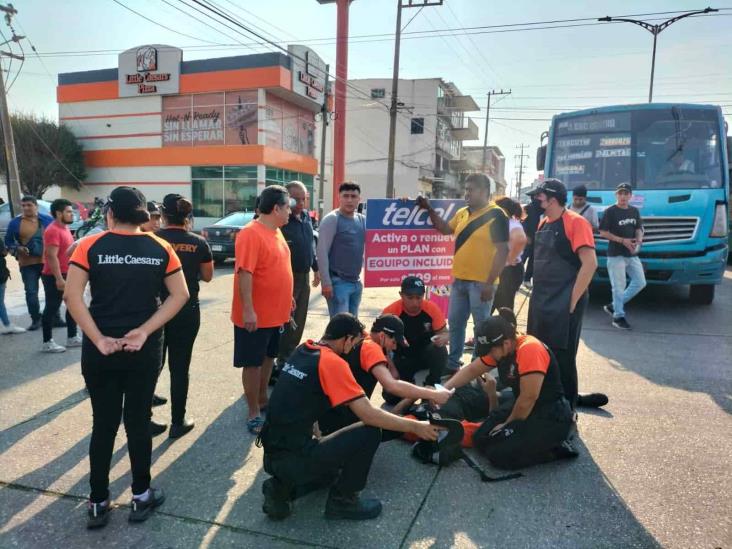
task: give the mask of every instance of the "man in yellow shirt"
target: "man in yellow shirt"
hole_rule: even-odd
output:
[[[451,289],[448,319],[450,334],[449,368],[455,370],[459,368],[463,352],[467,322],[472,313],[474,327],[490,317],[493,296],[498,277],[505,264],[508,252],[508,219],[502,209],[490,201],[490,180],[485,174],[475,173],[466,177],[465,188],[466,207],[460,209],[449,222],[445,222],[435,211],[425,197],[419,197],[416,202],[421,208],[426,209],[435,229],[443,234],[455,235],[455,251],[452,268],[453,282]]]

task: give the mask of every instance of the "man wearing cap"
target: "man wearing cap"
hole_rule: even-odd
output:
[[[418,371],[425,370],[429,372],[424,385],[434,385],[440,382],[440,378],[445,372],[448,357],[446,348],[449,338],[446,320],[440,308],[430,301],[424,299],[425,286],[422,280],[415,276],[409,276],[404,278],[401,284],[400,299],[383,309],[383,315],[389,314],[396,315],[403,323],[405,336],[408,346],[398,346],[394,353],[394,363],[400,379],[412,383],[415,375]],[[385,393],[384,399],[391,404],[395,403],[395,396]]]
[[[599,228],[599,224],[597,211],[587,200],[587,189],[585,185],[579,185],[573,189],[573,197],[572,204],[569,209],[577,213],[586,219],[595,231]]]
[[[162,214],[159,206],[156,202],[152,201],[147,201],[147,208],[150,218],[146,223],[141,226],[141,230],[145,232],[154,232],[158,231],[161,227],[161,218]]]
[[[612,318],[612,325],[617,328],[629,330],[631,327],[625,316],[624,305],[636,296],[646,285],[646,281],[642,264],[638,256],[643,236],[643,225],[639,210],[629,204],[632,194],[632,186],[628,183],[620,183],[616,189],[616,204],[605,210],[600,228],[600,235],[608,240],[607,261],[607,269],[612,288],[612,303],[605,305],[604,309]],[[630,278],[630,284],[625,281]]]
[[[377,382],[384,388],[384,398],[388,403],[395,404],[404,399],[416,400],[420,399],[429,400],[438,405],[445,404],[452,394],[451,391],[413,385],[413,376],[409,381],[394,375],[387,356],[408,345],[405,335],[405,327],[400,318],[393,314],[383,314],[374,321],[370,334],[359,343],[345,356],[354,377],[369,399],[372,395]],[[345,408],[338,408],[330,411],[319,420],[319,426],[322,433],[326,435],[359,421],[355,414]],[[385,441],[395,438],[394,433],[385,432]]]
[[[452,268],[453,282],[451,288],[448,318],[450,331],[449,368],[454,371],[460,367],[464,346],[467,323],[472,314],[474,327],[490,316],[495,287],[500,273],[505,265],[508,254],[509,224],[507,216],[502,209],[489,200],[491,189],[490,179],[484,174],[474,173],[466,177],[465,186],[466,207],[460,209],[449,222],[444,221],[425,197],[418,197],[417,205],[426,210],[435,229],[445,235],[455,234],[455,249]]]
[[[262,485],[264,500],[263,510],[271,519],[282,520],[291,514],[295,498],[322,487],[331,486],[325,508],[325,517],[357,520],[372,519],[380,514],[383,505],[378,499],[360,497],[359,492],[365,487],[374,456],[382,439],[382,429],[413,434],[425,440],[436,440],[440,428],[425,422],[403,418],[373,407],[342,356],[349,354],[362,339],[364,326],[350,313],[338,313],[332,317],[319,341],[308,341],[300,345],[289,358],[272,393],[267,418],[259,439],[264,447],[263,469],[270,475]],[[360,422],[318,439],[313,437],[313,424],[334,408],[348,409]]]
[[[527,332],[547,344],[558,361],[564,393],[572,408],[578,405],[578,388],[576,358],[581,332],[583,315],[588,301],[588,288],[597,267],[597,262],[592,228],[587,220],[575,212],[566,208],[567,192],[565,185],[557,179],[547,179],[530,193],[538,199],[545,214],[535,234],[534,247],[534,281],[528,316]],[[588,395],[579,405],[604,405],[608,400],[597,395]]]

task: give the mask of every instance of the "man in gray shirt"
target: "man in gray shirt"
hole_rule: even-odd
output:
[[[571,210],[581,215],[589,222],[593,229],[593,231],[597,231],[599,227],[598,214],[596,209],[592,205],[587,202],[587,188],[583,185],[579,185],[572,190],[573,196],[572,204],[570,207]]]
[[[339,207],[325,216],[320,223],[317,253],[322,286],[322,294],[326,298],[331,319],[337,313],[348,312],[357,317],[362,294],[363,287],[360,281],[360,275],[363,265],[365,242],[365,216],[356,211],[360,202],[360,185],[352,182],[344,182],[339,187]]]

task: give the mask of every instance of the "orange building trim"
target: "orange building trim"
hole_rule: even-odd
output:
[[[84,151],[86,166],[91,168],[110,167],[177,166],[238,165],[265,165],[315,175],[318,169],[318,163],[315,158],[260,145],[225,145],[215,146],[120,149]]]
[[[211,92],[218,92],[232,90],[268,88],[278,87],[291,90],[291,74],[289,70],[281,66],[267,67],[181,74],[179,94]],[[117,80],[111,81],[63,85],[57,86],[57,103],[66,103],[98,100],[119,99]]]

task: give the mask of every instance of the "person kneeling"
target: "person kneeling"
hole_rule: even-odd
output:
[[[578,455],[569,441],[576,428],[573,413],[564,395],[556,359],[545,345],[533,336],[516,334],[516,318],[509,309],[501,308],[498,316],[494,316],[483,322],[476,331],[476,351],[478,358],[445,383],[445,388],[459,388],[494,368],[498,368],[499,379],[512,388],[515,398],[513,407],[494,410],[473,435],[473,445],[497,467],[508,469],[514,469],[567,457],[574,457]]]
[[[439,428],[428,423],[399,417],[371,406],[362,388],[355,380],[347,362],[340,355],[346,355],[363,339],[364,326],[350,313],[338,313],[331,319],[321,340],[317,342],[309,341],[299,346],[283,366],[280,376],[270,398],[267,417],[257,442],[264,446],[264,469],[271,477],[264,481],[262,489],[264,496],[263,510],[271,519],[283,519],[291,513],[294,499],[312,490],[332,484],[325,508],[325,517],[361,520],[375,518],[380,514],[382,506],[379,500],[359,497],[359,493],[365,486],[374,456],[382,437],[381,429],[412,433],[425,440],[437,440]],[[313,437],[313,426],[330,408],[346,405],[361,421],[319,439]]]

